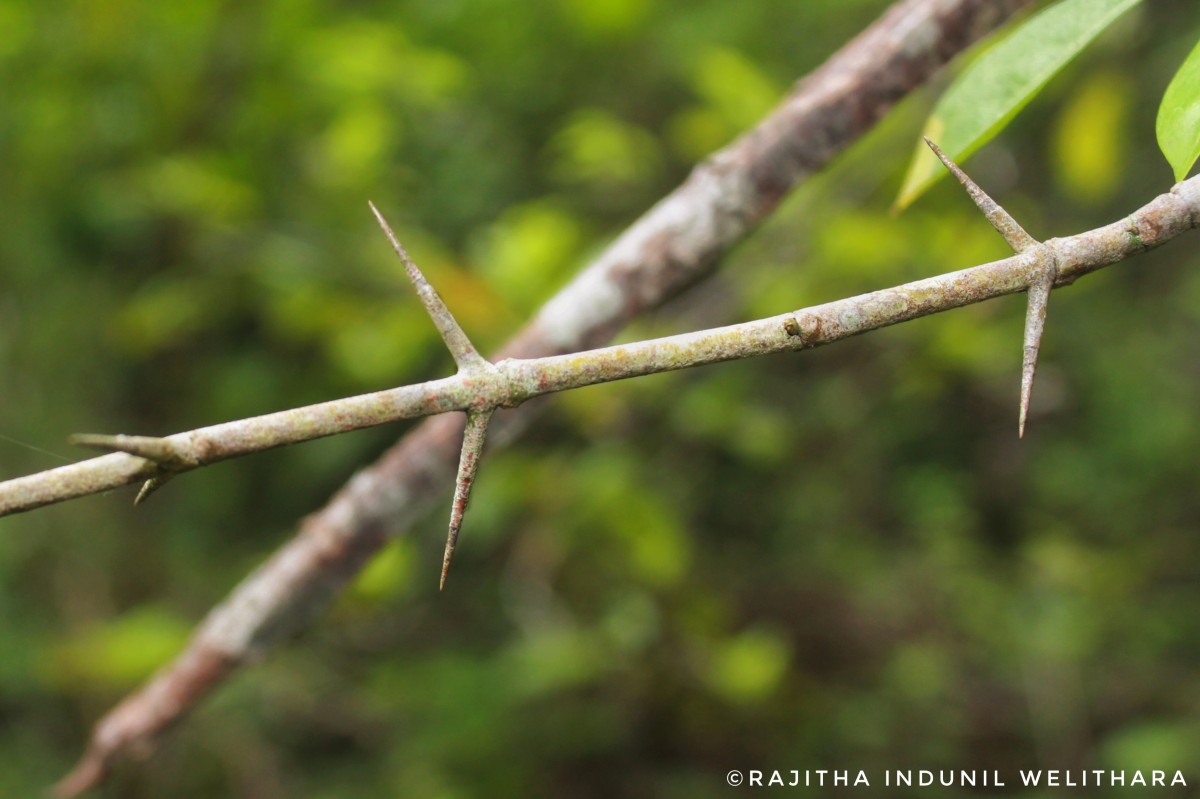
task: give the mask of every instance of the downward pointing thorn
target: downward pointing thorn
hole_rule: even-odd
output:
[[[1025,328],[1019,420],[1019,438],[1023,438],[1039,353],[1047,313],[1048,301],[1056,276],[1056,269],[1051,265],[1029,285],[1027,292],[1028,303]]]
[[[153,477],[146,480],[143,484],[134,500],[134,505],[137,506],[141,504],[152,494],[160,488],[171,479],[172,475],[169,472],[160,476]]]
[[[472,410],[467,412],[467,420],[452,507],[447,541],[445,549],[439,585],[439,591],[443,590],[456,545],[466,507],[478,468],[489,422],[494,409],[489,408],[485,410]]]

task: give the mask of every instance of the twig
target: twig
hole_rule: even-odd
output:
[[[390,421],[459,410],[513,406],[548,393],[666,371],[817,346],[896,323],[1027,289],[1054,268],[1057,286],[1073,282],[1078,276],[1155,247],[1192,227],[1192,215],[1200,212],[1200,175],[1182,183],[1122,221],[1072,237],[1051,240],[1006,259],[756,321],[560,356],[502,360],[487,370],[485,380],[473,372],[381,392],[218,425],[166,438],[200,466],[233,456]],[[124,461],[107,456],[0,483],[0,513],[11,513],[79,495],[79,485],[91,492],[106,490],[138,479],[144,466],[131,469]],[[81,476],[70,490],[53,495],[52,488],[68,482],[57,475]],[[1137,237],[1128,234],[1130,224],[1145,232]],[[795,335],[795,326],[812,333]]]

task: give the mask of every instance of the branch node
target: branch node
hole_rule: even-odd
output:
[[[404,266],[409,279],[446,345],[450,351],[460,371],[480,371],[490,366],[489,362],[481,356],[438,294],[415,264],[373,202],[367,201],[370,208]]]
[[[972,200],[992,225],[1005,239],[1015,252],[1020,253],[1037,246],[1038,242],[1024,230],[1014,218],[985,192],[928,137],[923,137],[925,142],[944,165],[966,190]]]
[[[1027,310],[1024,339],[1019,418],[1019,437],[1023,439],[1042,337],[1047,313],[1049,297],[1057,277],[1057,269],[1052,254],[1046,253],[1049,259],[1027,289]]]
[[[451,512],[447,542],[445,549],[439,585],[439,591],[443,590],[460,531],[465,510],[478,469],[486,436],[487,428],[495,408],[467,411],[467,419]]]

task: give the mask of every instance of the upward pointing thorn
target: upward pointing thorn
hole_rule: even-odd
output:
[[[460,370],[469,370],[485,368],[489,364],[478,352],[450,312],[441,298],[429,283],[398,240],[394,233],[372,201],[368,201],[369,206],[405,267],[406,272],[420,299],[454,358]]]
[[[461,453],[448,533],[439,586],[439,591],[443,590],[456,545],[466,507],[478,468],[489,422],[494,409],[489,408],[484,410],[472,410],[467,412],[467,421]]]
[[[1013,217],[991,198],[964,172],[928,137],[923,137],[925,142],[944,165],[966,190],[976,205],[992,225],[1005,239],[1014,250],[1019,253],[1036,246],[1038,242],[1029,235]]]
[[[191,465],[198,465],[193,461],[172,441],[166,438],[129,435],[76,434],[68,438],[69,443],[80,446],[130,454],[152,461],[168,469],[177,469]]]

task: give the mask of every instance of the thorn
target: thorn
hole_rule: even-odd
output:
[[[153,477],[145,481],[134,500],[134,505],[138,506],[144,502],[148,497],[164,485],[174,476],[170,473],[166,473],[160,476]]]
[[[1035,246],[1039,243],[1023,229],[1015,219],[988,195],[928,137],[923,137],[925,142],[944,165],[967,191],[972,200],[992,225],[1005,239],[1018,254]]]
[[[490,364],[480,355],[448,309],[441,298],[429,283],[398,240],[394,233],[372,201],[368,201],[369,206],[403,264],[407,274],[427,312],[433,321],[460,370],[468,370],[484,368]]]
[[[1025,328],[1019,418],[1019,438],[1023,438],[1024,434],[1039,352],[1047,314],[1048,300],[1056,278],[1057,270],[1052,262],[1027,288],[1027,312]]]
[[[467,419],[451,513],[448,535],[440,578],[439,591],[443,590],[461,527],[464,513],[478,468],[489,422],[494,409],[490,408],[484,410],[472,410],[467,412]]]
[[[121,435],[78,434],[70,436],[68,440],[71,444],[110,451],[122,452],[140,457],[153,462],[165,469],[175,471],[199,465],[194,459],[181,450],[177,444],[165,438],[141,436]]]

